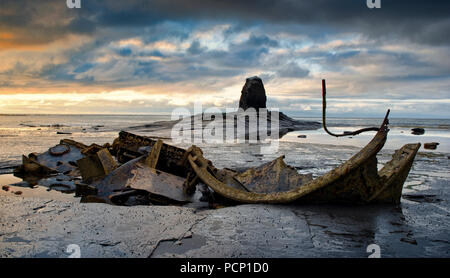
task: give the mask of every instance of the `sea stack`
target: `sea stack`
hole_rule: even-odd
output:
[[[242,89],[239,104],[239,108],[245,110],[249,108],[255,108],[258,119],[261,115],[260,110],[266,109],[267,122],[270,122],[271,134],[273,129],[281,137],[289,132],[299,130],[313,130],[321,128],[321,123],[313,121],[306,121],[293,119],[277,109],[273,111],[268,111],[266,104],[267,98],[263,83],[260,77],[255,76],[247,78],[245,84]],[[212,124],[210,119],[222,118],[223,120],[224,115],[230,119],[237,119],[245,124],[245,138],[249,138],[250,132],[256,132],[249,128],[249,122],[253,117],[246,118],[245,113],[240,114],[240,110],[235,112],[227,112],[228,116],[223,113],[218,114],[212,113],[199,113],[186,118],[184,123],[188,126],[185,130],[192,130],[196,129],[193,125],[196,121],[201,122],[203,127]],[[171,121],[161,121],[139,126],[128,127],[128,129],[137,130],[154,133],[158,132],[157,136],[170,138],[173,131],[174,125],[181,125],[181,120],[175,120]],[[275,130],[274,119],[278,122],[278,131]],[[218,121],[217,124],[222,125],[226,123]],[[234,124],[234,128],[237,129],[237,120]],[[200,132],[197,136],[203,136],[203,132]],[[245,118],[242,118],[238,116],[245,116]],[[258,134],[254,137],[257,138]]]
[[[259,77],[255,76],[253,77],[247,78],[242,90],[240,99],[239,104],[239,108],[245,110],[249,108],[254,108],[258,111],[259,108],[266,108],[266,103],[267,99],[266,94],[262,80]]]

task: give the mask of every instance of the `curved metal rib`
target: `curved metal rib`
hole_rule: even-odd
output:
[[[377,131],[380,129],[376,127],[365,128],[361,129],[351,132],[345,132],[341,134],[336,134],[329,131],[326,125],[326,86],[325,79],[323,79],[322,82],[322,121],[324,130],[330,135],[335,137],[352,136],[357,135],[363,132],[372,131]],[[389,115],[389,111],[388,109],[388,113]]]

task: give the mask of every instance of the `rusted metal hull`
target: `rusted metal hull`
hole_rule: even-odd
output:
[[[399,203],[404,182],[410,170],[415,156],[421,144],[407,144],[396,152],[392,161],[388,162],[386,166],[378,172],[376,155],[383,147],[387,137],[388,129],[387,115],[384,121],[374,138],[359,152],[347,161],[324,175],[308,182],[301,181],[296,188],[285,191],[275,190],[269,193],[260,191],[262,189],[252,191],[244,184],[246,190],[239,189],[233,184],[229,184],[223,179],[218,178],[219,171],[212,166],[211,162],[204,158],[199,148],[193,147],[188,157],[192,168],[202,181],[223,197],[242,203],[289,203],[293,202],[310,203],[326,203],[324,202],[363,204],[372,203]],[[275,184],[258,184],[253,188],[271,188]]]

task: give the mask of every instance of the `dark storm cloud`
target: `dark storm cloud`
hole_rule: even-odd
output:
[[[10,41],[15,44],[24,45],[32,45],[45,44],[61,38],[69,34],[92,34],[95,29],[95,25],[92,20],[88,19],[88,15],[70,12],[73,10],[67,8],[65,1],[50,0],[34,1],[28,1],[0,0],[0,32],[11,32],[15,35]]]
[[[228,20],[232,19],[247,24],[262,22],[278,23],[282,24],[289,23],[294,23],[310,25],[321,25],[347,32],[352,30],[376,37],[385,37],[396,36],[409,39],[416,42],[434,44],[450,44],[450,36],[444,35],[450,33],[450,1],[399,0],[395,1],[381,0],[381,9],[368,9],[365,0],[351,0],[347,1],[321,0],[312,1],[306,0],[293,1],[285,0],[242,1],[238,0],[218,1],[197,0],[189,1],[176,0],[174,1],[154,1],[154,7],[158,10],[171,11],[166,14],[172,18],[189,18],[213,20],[223,19]]]
[[[47,0],[35,1],[1,0],[0,28],[21,28],[28,36],[22,36],[20,40],[42,42],[49,41],[68,33],[90,34],[99,28],[128,28],[132,33],[139,27],[147,27],[169,20],[195,25],[198,20],[213,21],[224,21],[240,23],[226,32],[231,33],[241,30],[243,25],[262,24],[294,24],[326,27],[335,32],[355,31],[376,38],[405,38],[415,42],[430,44],[450,44],[450,19],[449,15],[450,1],[399,0],[395,1],[381,0],[381,9],[368,9],[365,0],[336,1],[332,0],[300,0],[296,1],[286,0],[270,0],[252,1],[230,0],[225,1],[209,0],[193,0],[189,1],[179,0],[162,0],[104,1],[96,0],[82,1],[82,9],[67,9],[65,0]],[[57,23],[50,26],[41,23],[39,18],[45,21],[46,17]],[[66,22],[67,17],[72,20]]]
[[[173,20],[223,20],[240,22],[245,25],[264,23],[284,24],[288,23],[324,26],[336,30],[346,32],[353,30],[375,37],[386,37],[397,36],[407,38],[416,42],[435,44],[445,44],[450,42],[450,36],[446,36],[450,31],[450,18],[448,12],[450,8],[450,1],[434,1],[412,0],[382,1],[382,9],[368,9],[365,0],[338,1],[332,0],[318,0],[314,1],[304,0],[297,1],[281,0],[242,1],[238,0],[218,1],[195,0],[191,1],[174,0],[166,1],[160,1],[136,1],[132,4],[122,4],[121,8],[127,8],[125,12],[111,12],[112,8],[107,6],[101,10],[102,16],[97,19],[98,23],[102,25],[116,25],[120,23],[133,25],[150,24],[166,19]],[[230,32],[242,30],[242,26],[235,26]]]

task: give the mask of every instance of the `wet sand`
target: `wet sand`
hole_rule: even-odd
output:
[[[124,207],[101,204],[82,204],[77,201],[57,200],[52,197],[17,196],[13,194],[0,194],[0,221],[2,228],[0,235],[0,257],[69,257],[65,250],[69,244],[79,244],[82,257],[274,257],[368,257],[366,249],[369,244],[378,244],[381,249],[381,257],[450,257],[450,216],[449,203],[450,197],[445,180],[437,180],[425,191],[427,198],[420,194],[413,201],[403,198],[401,206],[337,206],[327,205],[307,206],[243,205],[214,210],[196,210],[192,208],[169,206],[146,206]]]
[[[79,198],[75,198],[73,194],[66,194],[55,190],[51,190],[47,187],[41,186],[35,186],[32,188],[28,187],[8,185],[8,190],[1,188],[0,192],[0,196],[15,196],[25,198],[40,199],[48,199],[62,201],[66,201],[70,202],[79,201]],[[4,180],[0,175],[0,182],[3,188],[4,183],[1,183],[1,181]]]
[[[67,257],[66,249],[69,244],[79,244],[82,257],[359,257],[367,257],[366,247],[370,244],[379,244],[382,257],[450,257],[450,193],[448,189],[450,163],[446,155],[420,151],[417,156],[412,170],[404,186],[403,197],[400,205],[343,206],[329,205],[242,205],[214,210],[172,206],[146,206],[124,207],[90,203],[80,203],[78,198],[41,187],[36,188],[10,187],[10,191],[0,191],[0,257]],[[331,169],[358,151],[357,147],[331,146],[315,145],[286,142],[280,145],[280,152],[287,153],[286,162],[297,166],[300,172],[314,172],[316,176]],[[260,147],[256,145],[204,146],[205,155],[213,158],[218,167],[229,165],[256,165],[271,159],[271,155],[255,157],[253,148]],[[382,150],[378,156],[380,165],[390,159],[392,150]],[[10,175],[2,175],[2,181],[18,181]],[[22,190],[21,196],[10,192]]]

